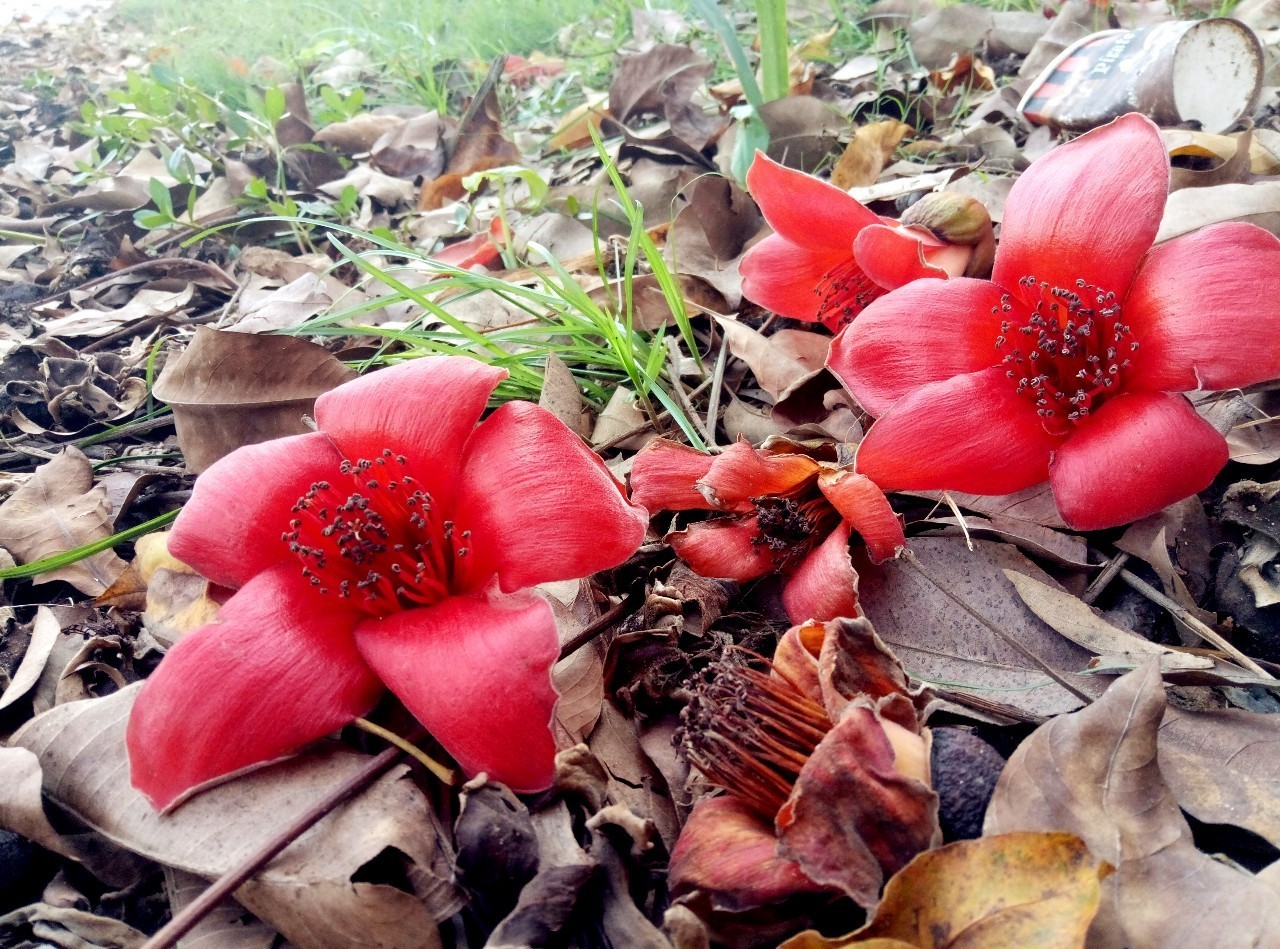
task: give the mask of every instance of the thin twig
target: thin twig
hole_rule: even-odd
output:
[[[680,380],[680,353],[678,340],[674,337],[668,337],[668,364],[670,368],[671,390],[689,420],[699,431],[708,444],[714,440],[708,433],[708,427],[696,411]]]
[[[1121,570],[1119,576],[1132,588],[1169,612],[1200,637],[1231,657],[1248,670],[1263,678],[1274,679],[1273,675],[1230,643],[1223,637],[1159,590],[1128,570]]]
[[[722,334],[721,345],[713,372],[705,426],[707,447],[712,448],[716,447],[715,437],[718,421],[723,377],[727,363],[728,351],[727,339]]]
[[[404,752],[393,746],[372,758],[357,772],[281,830],[237,866],[226,872],[198,897],[180,911],[163,927],[142,945],[141,949],[169,949],[215,908],[302,834],[338,806],[366,788],[404,758]]]
[[[585,627],[561,648],[558,659],[562,660],[571,655],[602,632],[617,622],[627,612],[638,607],[642,593],[642,589],[638,584],[618,603],[614,605],[589,625]]]
[[[1062,687],[1087,704],[1092,703],[1093,698],[1069,682],[1064,676],[1027,648],[1014,637],[999,627],[979,612],[961,597],[940,583],[918,560],[909,548],[903,548],[899,556],[922,577],[972,617],[1048,675]]]
[[[1088,586],[1080,598],[1087,604],[1092,605],[1110,583],[1124,568],[1130,555],[1124,552],[1120,551],[1106,563],[1103,569]]]

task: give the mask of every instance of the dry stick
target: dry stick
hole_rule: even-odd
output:
[[[1093,698],[1073,685],[1062,675],[1024,646],[1014,637],[999,627],[979,612],[960,596],[947,588],[931,575],[918,560],[909,548],[903,548],[899,556],[934,587],[950,599],[971,616],[1043,671],[1062,687],[1087,704],[1092,703]]]
[[[1105,563],[1103,569],[1088,586],[1081,597],[1082,601],[1091,606],[1110,583],[1124,568],[1130,555],[1121,551]]]
[[[298,837],[336,807],[366,788],[404,757],[404,752],[392,746],[370,760],[364,767],[290,823],[240,864],[227,872],[177,914],[154,935],[143,944],[142,949],[169,949],[223,901]]]
[[[1263,678],[1274,679],[1275,677],[1187,610],[1168,597],[1162,592],[1128,570],[1120,570],[1119,577],[1132,588],[1172,614],[1200,637],[1231,657],[1248,670]]]
[[[365,766],[324,798],[317,802],[237,866],[228,871],[198,897],[185,907],[143,945],[140,949],[170,949],[209,913],[297,838],[336,807],[363,790],[405,757],[405,752],[397,747],[390,747],[368,761]],[[585,628],[562,648],[559,658],[565,658],[618,620],[640,597],[641,591],[638,587]]]
[[[716,447],[715,438],[719,415],[722,383],[727,361],[728,352],[727,339],[722,335],[721,346],[713,373],[706,419],[707,445],[709,449]]]

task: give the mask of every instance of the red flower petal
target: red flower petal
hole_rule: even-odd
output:
[[[218,461],[199,476],[192,496],[176,519],[168,544],[171,553],[219,585],[235,588],[243,585],[256,574],[282,561],[298,562],[281,538],[294,514],[290,510],[314,482],[337,477],[341,458],[325,433],[309,433],[241,447]]]
[[[779,902],[801,893],[819,892],[823,889],[807,878],[794,862],[777,856],[774,830],[745,805],[731,795],[700,799],[688,817],[670,857],[669,880],[672,893],[678,896],[696,889],[709,894],[713,908],[731,912],[740,912]]]
[[[469,579],[463,589],[475,589],[496,572],[505,593],[548,581],[578,578],[619,564],[632,554],[644,539],[648,518],[644,509],[627,501],[624,491],[603,462],[551,413],[528,402],[509,402],[497,410],[474,431],[463,452],[461,482],[455,514],[458,524],[470,530]]]
[[[697,482],[704,477],[714,460],[712,456],[676,442],[660,438],[648,443],[634,458],[630,476],[633,502],[645,508],[652,514],[662,510],[679,511],[696,509],[711,510],[716,508],[696,487]]]
[[[746,512],[754,509],[751,499],[771,495],[785,494],[812,478],[819,468],[817,462],[807,456],[795,454],[775,454],[755,449],[746,442],[739,440],[714,459],[707,473],[700,482],[722,509],[740,512]]]
[[[889,289],[901,287],[914,280],[924,278],[947,278],[948,271],[926,260],[925,243],[938,248],[951,246],[920,230],[882,224],[865,227],[857,236],[854,243],[854,257],[865,273],[878,284]],[[966,249],[957,249],[962,260],[958,273],[962,273],[969,255]]]
[[[739,271],[743,279],[742,290],[745,297],[763,307],[788,318],[813,322],[818,320],[822,298],[817,289],[827,273],[836,267],[853,265],[852,247],[818,247],[796,244],[776,234],[767,237],[747,251],[739,265]]]
[[[1004,291],[988,281],[961,278],[910,284],[873,302],[833,343],[827,364],[865,409],[875,417],[883,414],[900,398],[923,385],[991,367],[1000,361],[995,342],[1000,333],[1001,316],[992,311],[999,307]]]
[[[1140,349],[1127,354],[1134,362],[1125,378],[1127,386],[1147,391],[1179,391],[1234,388],[1280,377],[1280,258],[1280,239],[1252,224],[1233,222],[1210,226],[1154,247],[1144,261],[1124,304],[1123,321],[1131,326]]]
[[[1130,113],[1046,154],[1017,179],[1006,201],[992,281],[1016,294],[1030,293],[1019,286],[1019,279],[1030,275],[1052,287],[1075,290],[1079,278],[1123,298],[1143,257],[1154,241],[1165,205],[1169,180],[1169,160],[1155,124],[1137,113]]]
[[[758,534],[757,520],[754,516],[746,519],[732,518],[718,518],[694,524],[685,530],[670,533],[664,539],[673,549],[678,557],[700,576],[728,579],[744,582],[755,579],[774,570],[776,565],[767,546],[753,542]]]
[[[1057,450],[1050,466],[1050,481],[1058,508],[1066,523],[1075,530],[1092,530],[1125,524],[1154,513],[1207,487],[1228,460],[1228,448],[1221,434],[1196,413],[1184,396],[1161,393],[1126,393],[1107,402]]]
[[[365,375],[318,397],[315,415],[320,429],[331,436],[344,456],[352,461],[377,458],[385,448],[408,457],[415,476],[424,482],[438,504],[447,507],[453,495],[463,446],[478,421],[493,390],[508,372],[466,357],[427,356]]]
[[[812,620],[822,622],[839,617],[854,617],[860,615],[858,604],[858,576],[851,563],[849,553],[850,529],[843,521],[824,541],[810,552],[788,579],[784,587],[782,597],[787,614],[792,623],[799,624]]]
[[[815,177],[779,164],[758,151],[747,174],[748,189],[767,221],[777,234],[794,244],[816,248],[821,247],[839,251],[845,257],[852,257],[854,238],[863,227],[882,222],[880,218],[844,191]]]
[[[126,733],[132,783],[159,809],[166,809],[203,784],[288,755],[370,711],[384,688],[356,651],[352,633],[358,614],[313,592],[298,568],[282,565],[255,576],[223,606],[216,621],[183,637],[146,681],[133,708]]]
[[[1020,490],[1046,480],[1050,455],[1064,438],[1047,434],[1030,400],[1017,394],[1001,368],[993,368],[928,384],[899,400],[890,411],[873,424],[857,450],[856,469],[887,490],[950,490],[979,494],[1005,494]]]
[[[883,491],[865,475],[846,470],[824,473],[819,480],[819,489],[845,521],[863,538],[873,564],[895,557],[898,549],[906,545],[902,526]]]
[[[520,793],[541,791],[552,783],[556,748],[549,728],[556,696],[549,672],[558,655],[559,643],[554,617],[547,603],[533,594],[452,597],[434,606],[359,623],[355,631],[356,644],[364,658],[416,718],[450,753],[469,776],[483,771]]]

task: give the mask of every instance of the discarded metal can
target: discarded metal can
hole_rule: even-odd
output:
[[[1132,30],[1108,30],[1087,36],[1062,51],[1030,86],[1017,108],[1031,122],[1077,131],[1088,130],[1129,112],[1141,112],[1165,127],[1196,121],[1202,130],[1215,133],[1227,130],[1255,106],[1261,87],[1264,64],[1262,46],[1256,35],[1241,22],[1223,17],[1198,21],[1172,21]]]

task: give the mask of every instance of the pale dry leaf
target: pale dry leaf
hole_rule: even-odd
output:
[[[255,918],[232,898],[227,898],[201,919],[179,943],[179,949],[274,949],[279,938],[277,932]],[[165,889],[168,896],[171,912],[175,915],[207,889],[208,881],[192,874],[166,867],[164,871]]]
[[[1056,529],[1067,529],[1059,513],[1050,488],[1047,482],[1013,494],[992,496],[947,492],[952,500],[961,508],[991,517],[997,516]],[[943,492],[902,492],[910,495],[943,502]]]
[[[1212,659],[1175,652],[1128,631],[1114,626],[1096,613],[1092,608],[1077,597],[1059,588],[1012,570],[1003,570],[1004,574],[1014,586],[1019,596],[1036,615],[1064,636],[1094,654],[1143,660],[1155,656],[1164,664],[1167,660],[1173,663],[1172,668],[1208,669],[1213,667]]]
[[[874,184],[895,150],[904,138],[915,130],[910,126],[893,118],[860,126],[832,169],[830,183],[842,190]]]
[[[1176,800],[1165,782],[1157,757],[1157,735],[1166,700],[1155,660],[1114,682],[1101,699],[1077,713],[1060,716],[1040,727],[1015,751],[1002,774],[986,816],[984,836],[1022,830],[1066,830],[1083,838],[1094,856],[1118,868],[1103,884],[1103,904],[1089,936],[1096,945],[1123,945],[1138,949],[1189,949],[1210,946],[1220,949],[1280,944],[1280,902],[1271,886],[1198,850]]]
[[[581,388],[566,364],[555,353],[547,353],[542,386],[538,404],[547,410],[578,435],[585,437],[590,429],[590,423],[583,406]]]
[[[102,488],[94,486],[91,462],[78,448],[68,447],[50,461],[36,469],[35,473],[0,506],[0,543],[18,563],[27,564],[106,538],[112,534],[110,505]],[[71,565],[37,575],[35,583],[65,580],[83,593],[93,596],[103,593],[125,568],[125,562],[109,549],[82,559]]]
[[[243,860],[277,830],[282,819],[302,812],[367,763],[367,756],[326,745],[201,793],[170,814],[160,816],[129,783],[123,733],[140,683],[103,698],[63,705],[30,721],[11,739],[13,744],[36,753],[43,765],[45,794],[59,805],[109,839],[159,863],[212,880]],[[436,921],[453,914],[461,905],[449,881],[449,857],[433,813],[423,794],[397,770],[321,821],[235,894],[239,901],[302,949],[368,946],[439,947]],[[373,861],[393,861],[412,892],[387,884],[355,881]]]
[[[713,318],[723,331],[732,354],[743,361],[752,370],[760,387],[776,399],[801,380],[811,375],[811,370],[794,356],[773,345],[770,338],[730,317],[721,317],[713,314]]]
[[[76,850],[64,841],[61,834],[52,827],[45,813],[42,798],[42,769],[38,757],[26,748],[16,747],[0,747],[0,827],[18,834],[51,851],[77,860]]]
[[[37,683],[61,632],[61,627],[53,613],[46,606],[40,606],[32,623],[31,637],[26,651],[8,686],[0,697],[0,709],[6,708],[25,695]]]
[[[1201,188],[1186,188],[1172,193],[1169,197],[1157,236],[1158,243],[1210,224],[1228,221],[1241,221],[1253,223],[1275,234],[1280,233],[1280,181],[1267,180],[1249,184],[1233,183]]]

